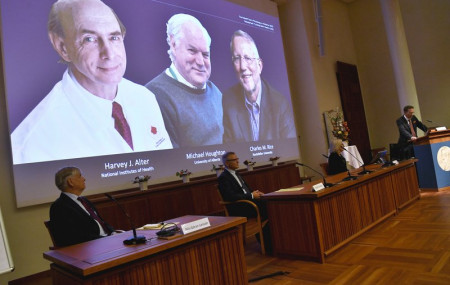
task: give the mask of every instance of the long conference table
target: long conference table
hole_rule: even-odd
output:
[[[123,244],[123,240],[133,235],[130,231],[75,245],[45,252],[44,258],[51,261],[51,272],[54,285],[62,284],[67,285],[81,284],[98,285],[114,284],[118,285],[185,284],[195,285],[200,284],[248,284],[247,270],[243,246],[242,224],[246,222],[246,218],[240,217],[226,217],[208,216],[211,226],[189,234],[177,236],[171,239],[156,239],[156,230],[138,230],[137,235],[143,235],[149,240],[144,244],[128,246]],[[200,219],[207,216],[185,216],[167,221],[180,225]]]
[[[316,192],[312,192],[312,186],[322,181],[314,181],[294,188],[303,187],[297,191],[278,191],[266,194],[262,198],[266,200],[272,241],[273,254],[278,257],[285,257],[324,262],[325,257],[379,223],[393,215],[406,206],[420,197],[415,164],[417,160],[411,159],[394,166],[384,167],[377,165],[371,165],[366,167],[371,173],[358,176],[357,180],[347,181],[341,181],[346,177],[347,173],[327,177],[327,182],[336,185]]]

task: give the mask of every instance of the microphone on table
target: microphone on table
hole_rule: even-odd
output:
[[[105,197],[106,196],[116,204],[121,210],[128,219],[130,224],[132,228],[133,233],[133,237],[127,239],[123,241],[124,244],[129,245],[141,244],[146,243],[146,239],[145,236],[137,236],[136,231],[136,229],[131,217],[130,216],[125,210],[120,203],[108,193],[104,193]]]
[[[365,164],[362,162],[354,155],[346,149],[345,148],[343,149],[347,152],[359,162],[362,166],[363,167],[363,171],[362,171],[357,174],[361,175],[370,173],[373,171],[367,170],[365,168]]]
[[[355,176],[352,176],[349,170],[347,170],[348,176],[341,180],[344,181],[355,180],[359,177]]]
[[[306,167],[319,174],[323,179],[323,183],[326,188],[333,186],[335,184],[327,183],[324,175],[318,171],[310,167],[309,166],[302,163],[296,162],[296,164],[302,166]]]

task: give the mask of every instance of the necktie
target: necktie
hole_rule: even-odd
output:
[[[80,196],[76,199],[81,202],[85,209],[89,212],[90,216],[98,222],[102,227],[106,234],[110,235],[111,233],[111,232],[108,228],[103,220],[99,217],[86,199],[86,198]]]
[[[412,136],[416,137],[416,133],[415,133],[411,119],[408,120],[410,128],[410,129]]]
[[[115,122],[115,128],[128,144],[133,150],[133,145],[131,133],[130,128],[124,116],[122,108],[120,104],[114,101],[112,103],[113,107],[112,108],[112,117],[114,118]]]
[[[250,188],[249,190],[241,176],[240,175],[236,173],[236,175],[238,178],[241,184],[242,190],[243,190],[245,194],[250,193]]]

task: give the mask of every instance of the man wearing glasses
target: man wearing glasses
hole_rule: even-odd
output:
[[[258,206],[262,219],[266,219],[267,217],[265,206],[259,198],[265,193],[258,190],[253,191],[250,187],[236,171],[239,167],[239,159],[234,152],[227,152],[222,157],[222,161],[225,166],[225,169],[218,179],[218,185],[220,193],[225,201],[233,202],[239,200],[250,200]],[[236,216],[255,217],[255,212],[251,208],[244,204],[239,205],[231,205],[227,207],[231,216]]]
[[[259,55],[256,45],[252,37],[244,31],[238,30],[232,36],[230,47],[231,47],[232,63],[239,82],[223,94],[224,124],[224,142],[246,142],[264,140],[273,140],[289,138],[293,138],[296,136],[294,123],[292,109],[285,97],[269,85],[265,80],[261,78],[261,74],[263,67],[263,62]]]

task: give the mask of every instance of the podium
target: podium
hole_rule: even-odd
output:
[[[417,171],[419,183],[419,188],[423,191],[437,191],[450,188],[450,130],[445,130],[441,131],[431,131],[428,135],[418,138],[414,143],[414,149],[415,157],[418,158],[417,167]]]

